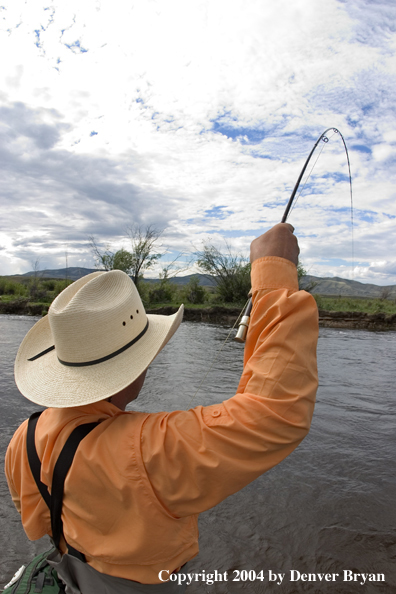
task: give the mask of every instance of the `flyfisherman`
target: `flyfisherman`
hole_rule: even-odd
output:
[[[315,301],[308,293],[298,290],[296,266],[299,250],[293,227],[287,223],[277,225],[251,243],[253,309],[244,355],[244,370],[235,396],[221,403],[185,411],[149,413],[125,411],[126,405],[136,399],[143,385],[148,366],[173,335],[182,321],[183,305],[174,316],[147,315],[133,282],[122,271],[96,272],[73,283],[54,300],[48,315],[33,326],[20,346],[14,367],[17,386],[26,398],[46,408],[37,421],[35,443],[41,466],[41,482],[50,487],[54,466],[69,435],[78,425],[100,422],[80,443],[65,483],[62,512],[64,540],[52,562],[72,593],[181,592],[175,581],[160,582],[198,554],[198,514],[216,505],[280,462],[297,447],[309,430],[317,387],[316,349],[318,333],[318,315]],[[29,467],[26,444],[27,420],[18,428],[7,450],[5,469],[11,494],[29,539],[34,540],[51,533],[50,512],[37,487]],[[74,549],[83,555],[82,560],[74,556]]]

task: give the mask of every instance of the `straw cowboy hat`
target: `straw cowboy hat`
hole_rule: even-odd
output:
[[[127,386],[140,376],[170,339],[180,325],[183,315],[183,305],[175,315],[167,316],[146,314],[138,292],[132,280],[122,271],[115,270],[108,272],[96,272],[83,277],[66,288],[53,302],[46,317],[37,322],[25,337],[18,351],[15,363],[15,378],[18,388],[25,397],[41,406],[62,408],[84,405],[102,400],[115,394]]]

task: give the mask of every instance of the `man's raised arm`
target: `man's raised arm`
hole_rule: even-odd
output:
[[[279,224],[253,242],[251,247],[253,307],[245,349],[244,368],[236,395],[222,403],[205,407],[199,406],[192,410],[150,415],[142,429],[141,442],[144,465],[157,497],[170,512],[178,516],[184,516],[204,511],[240,489],[282,460],[295,449],[309,431],[318,381],[317,377],[316,352],[318,333],[318,311],[313,297],[304,291],[299,291],[296,266],[299,251],[292,225]]]

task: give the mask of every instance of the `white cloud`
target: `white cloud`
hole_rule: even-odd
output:
[[[391,268],[383,267],[381,274],[370,262],[389,261],[389,247],[395,243],[394,148],[396,141],[394,94],[396,37],[393,28],[395,9],[392,2],[318,0],[230,2],[215,0],[114,1],[26,2],[13,0],[0,13],[0,52],[9,58],[1,63],[0,154],[3,169],[0,183],[1,233],[5,236],[1,273],[26,271],[33,254],[40,253],[50,267],[63,266],[65,245],[69,248],[69,264],[93,263],[85,240],[91,232],[104,241],[120,242],[126,225],[135,221],[168,226],[164,239],[172,250],[186,250],[206,237],[228,237],[235,247],[247,250],[253,235],[279,221],[301,167],[319,134],[328,126],[338,126],[349,146],[354,188],[356,262],[368,262],[354,273],[374,276],[383,283],[395,278]],[[328,143],[291,217],[300,237],[303,261],[322,274],[351,275],[351,243],[346,159],[341,141],[335,137]]]
[[[373,147],[373,156],[374,160],[379,161],[384,161],[392,157],[395,159],[396,157],[396,146],[393,146],[387,143],[381,143]]]

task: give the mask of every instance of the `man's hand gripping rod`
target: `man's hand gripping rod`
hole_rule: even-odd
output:
[[[250,297],[243,315],[239,324],[238,330],[234,340],[241,343],[245,342],[249,324],[250,320],[250,316],[252,308],[252,298]],[[285,213],[283,217],[281,222],[284,223],[286,222],[287,213]]]

